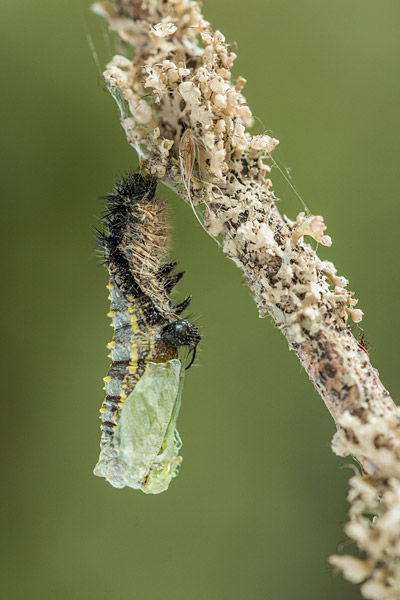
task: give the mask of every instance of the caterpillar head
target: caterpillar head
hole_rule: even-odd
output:
[[[195,349],[201,338],[198,329],[189,321],[185,319],[182,319],[171,322],[164,327],[161,332],[161,338],[173,347],[179,347],[186,346],[192,349]]]

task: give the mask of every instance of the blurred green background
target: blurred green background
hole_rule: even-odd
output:
[[[177,295],[193,294],[192,310],[198,317],[204,337],[195,367],[187,373],[179,427],[183,440],[184,468],[166,493],[153,497],[129,490],[116,490],[92,475],[100,440],[98,410],[103,399],[102,379],[108,368],[105,345],[110,339],[105,270],[99,267],[92,228],[104,204],[98,198],[109,191],[119,173],[138,165],[134,151],[126,144],[115,104],[103,88],[86,36],[89,31],[102,64],[111,58],[111,44],[102,21],[89,13],[87,1],[2,2],[1,34],[2,76],[2,177],[3,389],[3,554],[1,560],[4,599],[86,599],[130,598],[174,600],[266,599],[327,600],[360,598],[359,590],[332,573],[325,558],[338,550],[352,551],[352,546],[341,545],[347,506],[345,498],[350,471],[340,467],[348,461],[333,456],[328,445],[335,425],[283,338],[268,320],[261,321],[239,271],[226,259],[198,225],[189,207],[161,186],[159,192],[168,201],[174,232],[172,254],[186,271]],[[253,132],[269,129],[281,141],[275,157],[292,175],[294,184],[314,214],[324,215],[334,246],[320,249],[350,281],[365,313],[364,328],[373,348],[371,358],[395,398],[398,391],[399,197],[400,3],[396,0],[339,0],[333,3],[319,0],[203,0],[204,15],[238,47],[235,74],[248,78],[245,94],[258,120]],[[303,207],[276,169],[272,173],[282,212],[293,218]]]

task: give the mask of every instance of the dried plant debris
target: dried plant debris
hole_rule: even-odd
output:
[[[330,563],[342,571],[345,577],[353,583],[362,583],[361,590],[364,597],[373,600],[398,600],[400,596],[400,409],[392,413],[379,417],[362,415],[358,417],[346,413],[341,420],[341,429],[335,434],[332,444],[333,451],[340,456],[362,454],[374,467],[375,472],[367,476],[357,474],[351,477],[348,498],[350,504],[349,521],[345,527],[346,534],[355,542],[365,557],[364,559],[346,555],[335,555],[330,557]]]
[[[222,236],[224,252],[243,270],[254,293],[261,316],[271,313],[290,341],[300,343],[308,333],[313,335],[328,324],[345,328],[349,317],[357,323],[362,319],[362,311],[355,308],[357,301],[347,289],[347,280],[337,276],[333,265],[318,258],[305,236],[325,245],[331,245],[331,238],[323,234],[326,227],[322,217],[300,213],[295,221],[283,221],[275,209],[271,181],[265,177],[271,171],[267,160],[279,141],[266,134],[251,136],[246,129],[253,125],[253,117],[242,91],[245,78],[231,79],[231,69],[236,57],[221,32],[212,30],[203,17],[197,3],[184,0],[162,3],[155,0],[145,0],[135,3],[118,2],[114,7],[105,3],[94,4],[94,10],[107,18],[110,26],[136,52],[133,61],[122,55],[114,56],[104,73],[105,81],[121,110],[121,120],[129,142],[137,151],[146,170],[175,189],[191,203],[212,237]]]

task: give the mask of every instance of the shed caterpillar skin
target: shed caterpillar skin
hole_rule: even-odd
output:
[[[193,360],[200,336],[196,326],[180,316],[190,303],[190,296],[173,307],[169,295],[184,273],[173,273],[176,262],[164,262],[167,242],[167,228],[164,202],[155,197],[156,181],[133,173],[117,183],[112,193],[107,196],[107,208],[99,241],[110,276],[109,297],[111,304],[110,316],[114,330],[113,339],[108,345],[112,362],[105,380],[106,397],[101,408],[101,452],[94,473],[107,478],[114,487],[128,486],[155,494],[166,489],[181,460],[176,451],[180,446],[176,440],[177,432],[169,426],[173,416],[176,420],[182,381],[182,363],[178,358],[178,349],[183,346],[193,350]],[[157,429],[162,421],[165,429]],[[158,388],[160,397],[153,395]]]

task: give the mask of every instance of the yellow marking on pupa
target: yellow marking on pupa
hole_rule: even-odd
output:
[[[131,315],[130,324],[131,328],[133,333],[136,335],[141,333],[140,327],[138,326],[138,322],[137,318],[135,314],[133,314]]]
[[[107,383],[111,381],[111,376],[108,375],[104,377],[103,380],[106,384]]]
[[[111,317],[115,316],[115,311],[111,311],[106,314],[108,315],[106,316]]]
[[[137,363],[139,357],[138,352],[138,348],[136,343],[132,338],[130,341],[130,357],[129,359],[131,363]]]
[[[116,344],[115,341],[110,341],[112,342],[107,343],[106,347],[111,350],[115,347]]]
[[[114,288],[113,284],[107,284],[106,287],[107,289],[112,290]]]
[[[137,326],[138,320],[136,313],[130,306],[128,309],[128,313],[130,317],[130,322],[131,326]]]

